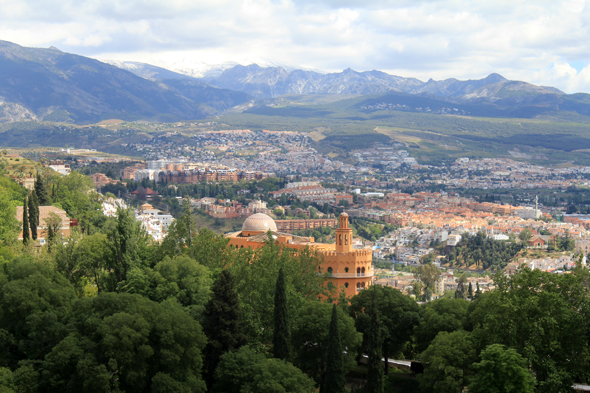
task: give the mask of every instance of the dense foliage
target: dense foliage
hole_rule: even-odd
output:
[[[370,391],[399,391],[394,376],[383,377],[381,357],[420,360],[425,368],[419,379],[421,392],[462,392],[467,387],[475,392],[568,392],[573,384],[590,381],[590,272],[583,266],[561,275],[523,269],[510,278],[499,272],[494,278],[496,290],[481,294],[477,287],[472,302],[466,285],[462,296],[419,304],[396,289],[374,285],[352,297],[329,304],[337,295],[318,271],[321,258],[311,250],[290,251],[269,240],[259,250],[229,248],[226,238],[193,226],[191,209],[185,209],[163,243],[152,243],[128,210],[119,210],[114,218],[82,211],[96,203],[96,196],[85,188],[85,179],[55,180],[44,187],[57,190],[48,193],[52,203],[68,206],[73,218],[86,215],[88,225],[64,240],[55,236],[46,248],[17,242],[16,203],[23,203],[27,193],[16,192],[12,184],[0,197],[0,251],[0,392],[205,392],[311,392],[316,389],[341,391],[343,376],[350,372],[359,373]],[[272,358],[277,293],[280,297],[280,312],[287,315],[280,326],[292,334],[282,336],[293,352],[286,360]],[[464,240],[459,255],[473,255],[482,250],[496,254],[512,252],[478,236]],[[429,284],[439,273],[426,264],[417,274]],[[356,364],[362,353],[368,356],[368,368],[361,368]]]
[[[505,267],[522,248],[521,244],[507,242],[497,241],[487,237],[481,232],[476,235],[464,237],[457,246],[452,249],[445,258],[445,263],[449,263],[451,267],[454,266],[468,266],[475,265],[481,269],[485,269],[492,268],[496,269]]]

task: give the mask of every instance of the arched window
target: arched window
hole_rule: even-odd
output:
[[[349,283],[347,282],[346,281],[344,285],[346,289],[347,288],[349,287]]]
[[[360,283],[357,283],[356,286],[357,291],[360,291],[361,288]]]
[[[361,267],[357,268],[357,277],[360,277],[361,272],[360,268]]]
[[[346,274],[347,273],[349,272],[349,268],[347,266],[345,269]]]
[[[361,289],[365,289],[365,284],[363,281],[361,284]]]
[[[330,277],[331,276],[332,276],[333,271],[332,267],[328,267],[327,271]]]
[[[364,266],[361,270],[361,276],[364,276],[365,274],[365,268]]]
[[[340,245],[342,245],[342,236],[340,233],[339,238]]]
[[[348,245],[348,238],[346,234],[345,235],[345,245]]]

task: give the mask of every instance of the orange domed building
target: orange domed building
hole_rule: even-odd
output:
[[[323,261],[320,271],[329,273],[330,279],[338,289],[344,288],[347,297],[351,297],[361,290],[368,288],[372,283],[373,278],[372,261],[372,250],[368,248],[362,249],[354,249],[352,245],[353,241],[353,233],[348,224],[348,214],[342,213],[339,218],[339,226],[336,230],[336,239],[334,244],[315,243],[314,238],[298,236],[278,232],[276,224],[272,218],[265,214],[258,213],[248,217],[244,222],[241,231],[226,235],[229,240],[229,245],[238,248],[248,247],[254,249],[262,247],[267,239],[269,229],[276,242],[289,248],[298,249],[305,247],[309,247],[315,250],[323,256]]]

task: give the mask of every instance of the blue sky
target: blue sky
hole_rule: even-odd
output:
[[[141,61],[159,65],[177,62],[214,64],[233,61],[243,63],[266,61],[327,71],[340,71],[349,67],[359,71],[377,69],[396,75],[421,79],[475,79],[496,72],[508,78],[556,87],[569,93],[581,91],[590,92],[590,4],[583,0],[550,1],[540,0],[533,1],[387,0],[360,1],[352,0],[295,1],[289,0],[165,0],[138,1],[134,0],[71,0],[59,1],[27,0],[0,0],[0,39],[26,46],[44,47],[55,46],[64,51],[102,59]]]

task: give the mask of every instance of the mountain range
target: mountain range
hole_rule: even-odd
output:
[[[366,108],[382,103],[420,107],[460,106],[463,113],[479,116],[533,117],[557,111],[573,112],[585,116],[590,116],[590,95],[583,94],[568,95],[553,87],[538,86],[520,81],[511,81],[497,74],[492,74],[482,79],[462,81],[455,79],[421,81],[417,79],[391,75],[377,70],[360,72],[349,69],[336,73],[329,73],[272,65],[268,66],[225,64],[214,67],[194,69],[184,63],[172,70],[144,63],[117,61],[104,62],[81,56],[62,52],[56,48],[28,48],[0,40],[0,122],[28,120],[65,121],[79,123],[88,123],[110,118],[168,121],[199,119],[221,114],[235,106],[263,107],[272,103],[275,98],[286,95],[341,95],[343,99],[353,95],[367,95]]]
[[[163,73],[169,78],[158,82],[138,76],[131,72],[90,58],[62,52],[56,48],[43,49],[22,47],[5,41],[0,41],[0,122],[26,120],[68,121],[79,123],[87,123],[112,118],[120,118],[125,120],[148,119],[167,121],[204,118],[251,99],[247,94],[213,87],[198,80],[185,77],[175,77],[173,72]]]

